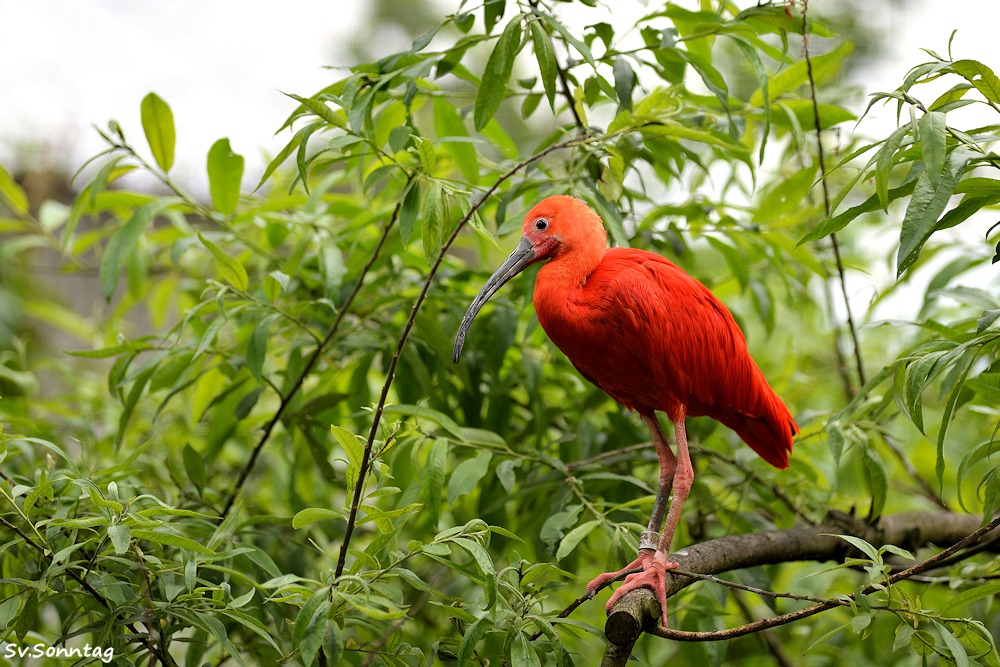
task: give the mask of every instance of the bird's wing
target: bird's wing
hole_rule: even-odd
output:
[[[620,368],[614,373],[605,373],[598,385],[613,384],[617,393],[627,393],[632,385],[635,402],[657,401],[651,408],[667,410],[677,404],[686,406],[688,414],[713,414],[719,410],[753,411],[753,390],[759,372],[749,355],[743,334],[727,309],[706,287],[672,263],[656,254],[634,249],[611,249],[584,288],[600,313],[594,322],[606,332],[605,350],[613,350]]]

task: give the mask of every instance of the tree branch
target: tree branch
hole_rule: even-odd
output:
[[[668,598],[697,580],[696,574],[713,574],[763,565],[806,560],[842,560],[852,552],[849,544],[829,535],[844,534],[856,536],[874,545],[892,544],[913,551],[927,544],[953,544],[949,548],[888,578],[890,585],[950,561],[953,555],[983,538],[995,540],[996,534],[987,536],[1000,526],[1000,517],[982,528],[980,516],[943,512],[910,512],[886,516],[873,525],[842,513],[832,513],[822,525],[724,537],[691,546],[671,554],[681,567],[666,585]],[[617,655],[626,647],[631,647],[642,632],[680,641],[711,641],[731,638],[792,622],[834,607],[851,603],[844,598],[822,600],[807,608],[776,617],[764,619],[737,628],[713,632],[686,632],[662,628],[659,623],[659,606],[651,591],[639,589],[624,596],[609,614],[605,632],[612,645],[618,646]]]

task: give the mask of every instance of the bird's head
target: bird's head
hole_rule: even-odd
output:
[[[537,204],[527,213],[522,228],[522,237],[518,245],[511,254],[491,276],[472,302],[462,321],[456,338],[453,357],[455,364],[459,361],[469,327],[487,300],[512,278],[531,264],[548,259],[561,257],[571,253],[581,261],[598,264],[606,246],[606,236],[601,218],[584,202],[569,196],[558,195],[546,198]]]

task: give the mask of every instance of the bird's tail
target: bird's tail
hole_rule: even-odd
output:
[[[730,412],[724,415],[719,415],[718,419],[733,431],[768,463],[780,469],[788,468],[794,435],[799,434],[799,429],[787,407],[771,388],[764,384],[759,411],[755,410],[755,415],[742,414]]]

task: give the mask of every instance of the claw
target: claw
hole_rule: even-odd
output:
[[[642,572],[629,575],[608,601],[606,608],[609,613],[620,598],[630,591],[645,587],[651,589],[657,597],[661,607],[661,622],[664,628],[668,626],[665,584],[666,580],[666,571],[680,567],[677,562],[670,561],[663,552],[657,551],[644,563]]]
[[[654,556],[654,550],[650,549],[640,549],[636,559],[618,571],[605,573],[598,576],[587,584],[587,589],[588,599],[592,599],[596,594],[599,589],[608,583],[617,579],[622,575],[635,570],[645,570]]]

